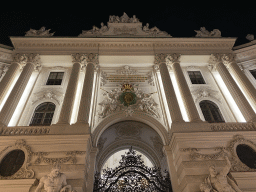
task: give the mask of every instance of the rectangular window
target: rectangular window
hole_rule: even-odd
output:
[[[205,84],[205,82],[202,75],[200,71],[188,71],[188,74],[190,78],[192,84]]]
[[[64,73],[65,72],[50,72],[50,74],[47,81],[46,85],[61,85]]]
[[[256,80],[256,69],[253,70],[250,70],[250,72]]]

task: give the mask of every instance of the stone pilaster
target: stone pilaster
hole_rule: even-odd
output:
[[[173,70],[178,86],[187,114],[190,122],[202,122],[200,118],[199,114],[196,107],[190,90],[188,86],[185,78],[180,65],[180,54],[173,54],[167,56],[168,64],[169,62]]]
[[[245,93],[248,97],[247,97],[250,101],[254,108],[256,109],[256,90],[252,84],[237,64],[235,60],[235,55],[233,54],[224,54],[222,58],[223,63],[228,67],[230,72],[238,82]]]
[[[74,104],[77,91],[77,88],[80,74],[81,68],[83,66],[81,66],[85,59],[85,58],[84,54],[82,54],[76,53],[78,54],[73,54],[71,55],[72,57],[73,66],[69,81],[65,95],[58,123],[56,124],[65,124],[70,125],[71,118]]]
[[[156,63],[159,67],[160,72],[164,89],[168,107],[169,109],[170,115],[173,123],[178,122],[184,122],[179,106],[175,93],[173,86],[168,69],[166,64],[166,60],[167,54],[156,54],[155,57],[155,65]]]
[[[27,63],[24,68],[11,92],[0,113],[0,125],[8,126],[8,125],[13,114],[16,108],[25,89],[33,71],[39,66],[39,59],[40,59],[38,54],[36,54],[30,53],[32,54],[27,54],[23,56],[26,58]]]
[[[21,65],[24,65],[26,63],[27,59],[24,54],[18,54],[20,53],[13,55],[13,61],[8,70],[3,78],[0,83],[0,104],[1,104],[9,89],[15,78],[19,71],[21,67]]]
[[[88,125],[90,109],[92,93],[93,89],[94,71],[95,65],[98,64],[98,54],[91,53],[85,56],[86,67],[86,71],[85,75],[84,82],[81,99],[79,109],[77,120],[77,123],[75,124],[86,124],[86,126],[88,129],[88,133],[90,133],[89,127]]]
[[[256,120],[256,115],[254,111],[247,100],[242,92],[229,72],[225,66],[223,62],[223,61],[226,62],[227,58],[224,58],[228,55],[218,54],[212,54],[210,58],[210,64],[213,64],[217,71],[220,75],[228,89],[230,93],[237,105],[244,117],[247,122],[255,122]]]

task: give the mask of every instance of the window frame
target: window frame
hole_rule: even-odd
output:
[[[203,116],[205,121],[209,123],[225,123],[226,121],[222,112],[219,106],[214,102],[210,100],[201,100],[198,104],[199,104],[199,107]],[[205,102],[205,101],[208,103],[206,104],[211,103],[217,107],[219,115],[222,119],[222,121],[215,121],[213,114],[212,113],[210,108],[209,110],[209,106],[207,106],[208,110],[209,113],[210,111],[211,120],[210,122],[206,120],[206,119],[201,106],[200,104],[201,102]],[[214,121],[212,121],[213,119]]]
[[[45,84],[47,86],[60,86],[64,83],[63,82],[65,76],[65,72],[63,71],[50,71],[47,77]],[[61,82],[60,84],[47,84],[49,80],[49,78],[51,75],[51,73],[57,73],[57,77],[58,75],[58,73],[63,73],[62,77]],[[55,79],[57,78],[53,79],[53,80],[57,80]]]
[[[202,70],[187,70],[187,74],[189,78],[191,84],[194,85],[205,85],[206,83],[205,79],[202,72],[200,71]],[[193,83],[191,77],[189,73],[191,72],[193,73],[195,72],[199,72],[201,76],[204,83]],[[196,81],[200,79],[195,78]],[[195,76],[196,78],[195,74],[193,74]]]
[[[43,102],[37,105],[34,110],[32,116],[30,120],[29,126],[50,126],[52,123],[54,118],[55,112],[56,114],[56,109],[57,107],[55,103],[46,101],[47,102]],[[41,107],[42,103],[43,105],[44,103],[48,103],[47,106],[48,109],[49,105],[49,104],[53,104],[55,107],[53,112],[45,110],[41,112],[42,111],[37,111],[36,112],[37,108]],[[34,118],[36,114],[41,114],[39,113],[43,113],[43,116],[42,116],[40,124],[33,124],[31,123],[36,120]],[[49,114],[52,113],[51,122],[50,124],[44,124],[44,122],[46,118],[45,118],[47,114]]]

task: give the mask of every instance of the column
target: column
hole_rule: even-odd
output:
[[[233,98],[244,117],[247,122],[255,122],[256,120],[256,115],[254,111],[245,97],[229,72],[225,66],[223,62],[224,60],[225,62],[225,58],[223,60],[223,56],[225,57],[225,55],[219,54],[212,54],[210,58],[210,64],[214,64],[214,65],[216,69],[219,73],[224,82]]]
[[[156,54],[155,57],[155,65],[156,63],[159,67],[160,72],[162,80],[164,90],[171,118],[173,123],[178,122],[184,122],[178,103],[175,93],[170,76],[166,63],[166,58],[167,54]]]
[[[178,87],[181,94],[184,105],[190,122],[202,122],[200,118],[199,114],[196,107],[190,90],[188,86],[185,78],[180,65],[180,56],[182,55],[174,53],[176,54],[169,55],[168,54],[167,59],[171,65],[176,79],[177,81]]]
[[[27,54],[25,55],[27,62],[27,63],[24,68],[11,92],[0,113],[0,125],[8,126],[8,125],[13,114],[16,108],[25,89],[33,71],[34,71],[39,64],[39,55],[37,54],[32,54]]]
[[[0,104],[1,104],[9,89],[15,78],[21,67],[22,64],[23,66],[26,62],[26,57],[22,54],[18,54],[20,53],[13,55],[13,61],[5,75],[0,83]]]
[[[74,104],[77,91],[77,89],[80,73],[81,69],[81,65],[85,58],[84,54],[82,54],[76,53],[78,54],[73,54],[71,55],[72,57],[73,66],[69,81],[65,95],[63,103],[61,110],[60,116],[57,124],[65,124],[70,125],[71,118]]]
[[[86,124],[88,128],[88,133],[90,133],[89,127],[88,125],[90,109],[92,93],[93,89],[94,71],[94,65],[98,64],[98,54],[94,54],[92,53],[85,56],[86,66],[86,71],[85,75],[83,88],[82,93],[79,110],[77,120],[77,124]]]
[[[87,165],[87,171],[86,176],[87,174],[86,181],[86,191],[93,191],[94,184],[95,170],[95,164],[98,151],[98,148],[94,147],[92,147],[88,153],[86,155],[90,156],[88,157],[88,161],[85,163],[89,163],[89,165]]]
[[[229,68],[229,70],[231,73],[241,86],[245,93],[248,97],[247,97],[250,101],[254,108],[256,109],[256,90],[252,84],[246,76],[241,70],[239,66],[237,64],[235,60],[235,55],[233,54],[225,54],[222,58],[223,63]]]

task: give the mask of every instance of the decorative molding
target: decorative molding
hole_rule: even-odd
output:
[[[21,139],[22,140],[17,140],[14,145],[6,147],[5,149],[0,152],[0,159],[1,159],[10,152],[17,149],[22,150],[25,154],[25,160],[22,166],[16,173],[11,176],[9,176],[5,177],[0,175],[0,180],[11,179],[30,179],[34,177],[34,172],[32,169],[28,169],[28,167],[31,163],[31,158],[33,154],[30,147],[26,144],[25,140]]]
[[[118,73],[116,74],[123,75],[135,75],[139,72],[137,70],[133,69],[131,69],[131,67],[127,65],[124,66],[120,69],[116,71]]]
[[[168,64],[172,65],[176,63],[180,63],[181,54],[175,53],[171,54],[168,54],[166,58],[167,64]]]
[[[36,127],[32,126],[34,127],[4,127],[1,134],[0,135],[42,135],[49,134],[50,130],[50,128],[49,127],[45,127],[39,126],[41,127]]]
[[[32,154],[35,156],[37,156],[37,158],[34,163],[35,164],[45,163],[48,164],[52,165],[57,164],[55,163],[61,164],[69,162],[76,165],[77,161],[76,155],[83,155],[87,153],[84,151],[69,151],[67,152],[54,152],[55,154],[58,153],[64,154],[64,157],[52,158],[54,157],[44,157],[47,156],[51,153],[47,152],[36,152]]]
[[[210,32],[208,30],[207,31],[205,27],[201,27],[200,30],[193,30],[197,33],[195,37],[203,37],[214,38],[218,37],[217,38],[221,37],[221,33],[219,29],[214,29],[214,30]]]
[[[77,37],[102,37],[111,36],[116,37],[114,36],[123,37],[130,37],[134,36],[145,37],[171,37],[168,33],[160,30],[156,27],[154,27],[150,29],[148,23],[144,26],[142,26],[142,23],[137,19],[135,15],[131,18],[125,13],[121,17],[113,15],[109,17],[109,21],[107,26],[106,27],[102,21],[101,25],[101,29],[95,26],[90,30],[83,30],[81,34]]]
[[[99,55],[95,53],[88,53],[90,54],[86,54],[85,57],[85,63],[88,64],[89,63],[93,63],[95,65],[99,64]]]
[[[249,167],[240,161],[240,160],[236,153],[236,149],[237,145],[241,144],[245,144],[250,146],[251,147],[255,150],[256,150],[256,144],[251,141],[246,139],[241,135],[234,135],[233,139],[228,142],[227,149],[231,154],[232,155],[231,162],[232,166],[231,171],[236,171],[241,172],[245,171],[254,172],[256,171],[256,169],[253,169]]]
[[[217,96],[219,93],[219,92],[206,87],[202,87],[192,91],[192,94],[194,97],[195,102],[198,102],[198,100],[208,98],[212,98],[216,100],[220,103],[221,103],[221,101],[219,97]]]
[[[2,67],[0,74],[0,81],[2,79],[8,70],[10,66],[11,65],[4,64]]]
[[[50,32],[51,29],[46,30],[46,29],[45,27],[41,27],[39,30],[31,29],[30,30],[26,32],[25,36],[32,37],[48,37],[53,36],[55,32],[51,33]]]
[[[33,102],[32,100],[32,104],[34,104],[39,101],[42,101],[48,99],[56,101],[60,106],[60,104],[63,98],[64,94],[58,91],[54,90],[47,89],[49,90],[38,91],[40,92],[34,93],[34,94],[36,98]]]
[[[216,124],[212,124],[210,125],[210,129],[213,131],[255,131],[256,129],[255,125],[252,123],[218,123]]]
[[[85,60],[86,58],[85,54],[75,53],[76,54],[71,54],[72,59],[72,63],[78,63],[82,64]]]

